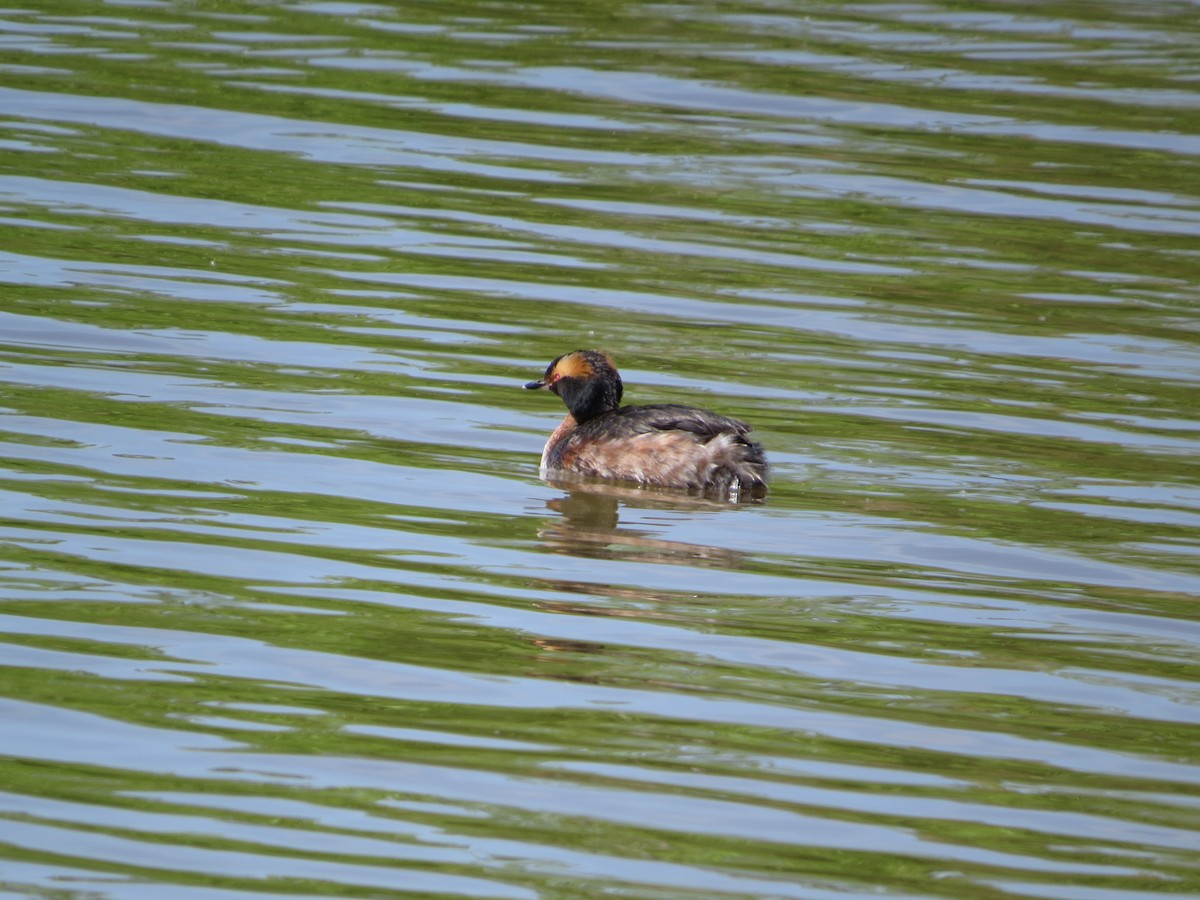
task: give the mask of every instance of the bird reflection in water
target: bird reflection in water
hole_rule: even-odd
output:
[[[735,569],[744,564],[745,555],[730,549],[653,537],[650,532],[620,525],[620,509],[711,512],[727,512],[739,506],[726,500],[715,500],[671,490],[616,484],[609,481],[548,477],[547,482],[564,493],[545,504],[555,515],[544,520],[538,532],[543,550],[583,558]],[[534,604],[541,610],[568,615],[666,621],[682,620],[678,606],[689,601],[708,606],[712,598],[603,582],[548,578],[541,580],[542,588],[580,597],[579,603],[568,600],[542,600]],[[540,637],[533,639],[535,668],[528,673],[532,677],[600,684],[607,683],[608,655],[628,649],[585,640]],[[686,621],[696,622],[693,614]]]
[[[726,548],[657,538],[632,528],[621,528],[619,520],[621,507],[670,511],[722,512],[737,509],[737,504],[674,491],[616,484],[599,480],[562,479],[550,477],[546,479],[548,484],[565,492],[563,496],[547,501],[547,508],[557,513],[558,517],[546,520],[538,532],[543,548],[560,553],[592,558],[635,558],[642,562],[739,567],[745,554]]]

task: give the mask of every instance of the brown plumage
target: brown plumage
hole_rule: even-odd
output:
[[[701,408],[675,404],[661,404],[620,407],[624,387],[611,359],[597,350],[577,350],[559,357],[548,366],[542,379],[525,385],[525,389],[549,389],[564,401],[569,413],[548,439],[541,460],[542,469],[637,482],[642,484],[691,489],[738,499],[741,495],[760,496],[764,493],[768,466],[762,447],[747,437],[752,428],[745,423]]]

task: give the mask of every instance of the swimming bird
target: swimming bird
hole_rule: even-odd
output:
[[[559,356],[550,363],[541,379],[523,385],[528,390],[546,389],[561,397],[569,413],[548,439],[540,461],[543,473],[564,472],[697,491],[736,500],[743,496],[759,497],[765,494],[768,464],[762,447],[746,436],[753,429],[744,422],[693,406],[674,404],[620,406],[624,385],[612,360],[599,350],[578,350]]]

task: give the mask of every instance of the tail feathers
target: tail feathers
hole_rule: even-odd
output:
[[[701,473],[700,484],[705,489],[719,492],[735,499],[740,495],[755,497],[765,494],[769,467],[761,446],[750,441],[741,434],[723,433],[713,438],[706,446],[708,450],[706,472]]]

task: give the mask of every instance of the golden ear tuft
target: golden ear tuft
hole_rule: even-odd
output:
[[[585,379],[595,374],[592,364],[582,352],[577,351],[562,356],[554,366],[554,375],[560,378],[574,378]]]

